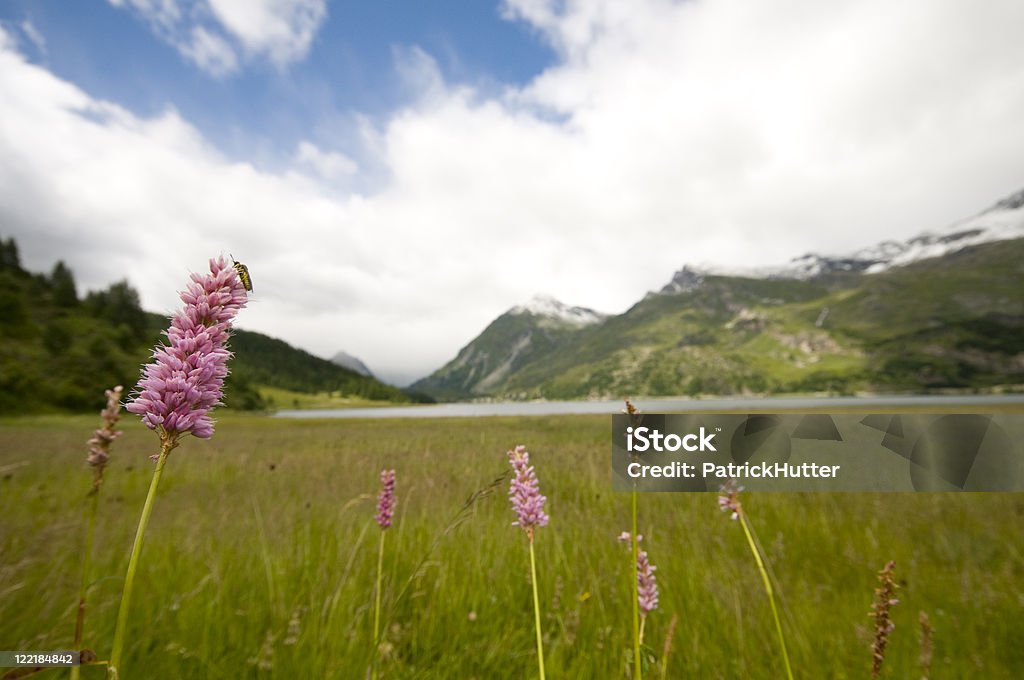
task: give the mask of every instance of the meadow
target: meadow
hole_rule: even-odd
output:
[[[382,468],[397,470],[397,508],[384,559],[382,678],[529,678],[537,675],[527,540],[514,521],[507,496],[507,449],[521,443],[529,449],[552,520],[535,534],[547,676],[554,678],[624,678],[631,649],[631,555],[615,538],[631,524],[630,496],[611,492],[607,416],[462,419],[307,421],[224,413],[210,441],[187,437],[168,461],[145,540],[128,627],[122,678],[364,678],[373,656],[372,613],[379,533],[373,516]],[[924,611],[934,627],[931,678],[1015,678],[1024,673],[1020,620],[1024,605],[1024,562],[1020,529],[1024,514],[1022,494],[745,494],[744,508],[770,560],[796,678],[865,678],[871,669],[871,609],[878,570],[895,559],[899,601],[882,677],[921,678],[918,615]],[[784,677],[768,600],[740,528],[718,509],[715,494],[644,494],[639,497],[640,534],[657,571],[661,605],[646,620],[645,643],[653,660],[644,677],[761,679]],[[0,650],[67,649],[72,643],[89,484],[85,442],[99,423],[95,416],[35,416],[0,420]],[[159,441],[132,416],[124,413],[101,493],[84,641],[103,658],[109,655],[124,573]],[[82,678],[105,678],[103,667],[86,667]],[[677,622],[667,660],[663,650],[675,616]],[[47,670],[38,677],[66,676],[67,670]],[[488,489],[466,507],[467,496]]]

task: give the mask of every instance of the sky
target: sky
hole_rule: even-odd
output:
[[[249,266],[255,290],[237,325],[271,335],[325,358],[342,349],[360,358],[380,377],[401,385],[438,369],[502,312],[539,294],[615,314],[667,283],[681,266],[754,267],[781,264],[805,252],[838,253],[942,228],[1024,187],[1024,4],[1017,0],[780,0],[769,3],[753,0],[377,0],[4,0],[0,5],[0,237],[17,239],[26,268],[48,272],[59,258],[74,269],[80,294],[128,278],[148,310],[170,314],[189,271],[203,271],[210,256],[232,255]]]

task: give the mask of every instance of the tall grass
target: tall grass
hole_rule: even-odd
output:
[[[636,573],[636,567],[639,557],[638,502],[637,482],[634,478],[631,493],[631,531],[630,535],[631,559],[628,572],[630,576],[632,595],[632,639],[633,645],[632,664],[634,680],[642,680],[642,661],[640,649],[642,636],[641,632],[639,602],[639,585]],[[625,411],[629,418],[631,425],[635,427],[640,425],[642,418],[638,409],[629,400],[625,399]],[[636,461],[636,454],[634,454],[634,461]]]
[[[109,462],[110,448],[113,442],[123,433],[115,429],[119,420],[123,387],[119,385],[105,392],[107,403],[105,408],[101,413],[101,426],[87,442],[89,453],[86,459],[93,473],[92,487],[88,495],[87,523],[84,547],[81,560],[81,576],[74,637],[71,649],[79,654],[80,662],[85,663],[93,660],[94,652],[82,649],[83,642],[87,594],[90,582],[92,553],[94,548],[95,529],[99,507],[99,495],[103,482],[105,469]],[[70,675],[71,680],[79,680],[81,667],[77,665],[72,667]]]
[[[464,507],[468,495],[493,483],[509,441],[526,440],[543,467],[542,485],[558,520],[542,536],[544,578],[538,581],[538,599],[543,610],[545,660],[549,677],[623,677],[623,641],[629,637],[631,608],[621,578],[622,548],[608,538],[606,527],[630,526],[628,495],[610,492],[607,416],[385,421],[286,421],[229,415],[219,419],[217,436],[176,450],[181,463],[162,482],[149,524],[122,656],[125,666],[155,678],[350,678],[367,667],[376,561],[369,517],[375,500],[366,485],[386,464],[402,474],[402,497],[384,564],[385,582],[403,584],[382,611],[381,678],[522,678],[536,673],[534,630],[509,626],[509,612],[523,610],[523,537],[508,527],[511,518],[504,493],[491,493]],[[934,677],[1018,678],[1024,668],[1016,594],[1024,571],[1019,534],[1024,498],[1011,494],[749,494],[746,500],[785,596],[780,613],[801,677],[859,678],[866,676],[865,655],[873,636],[864,608],[879,564],[894,558],[901,566],[901,610],[930,612],[934,629],[957,631],[942,638],[931,669]],[[72,641],[83,517],[80,508],[65,502],[69,489],[81,489],[81,434],[95,428],[95,417],[39,417],[0,421],[0,649],[62,649]],[[645,494],[642,498],[644,539],[656,541],[661,615],[649,619],[645,636],[664,641],[677,614],[670,677],[779,678],[772,614],[746,544],[708,515],[715,496],[704,494]],[[125,422],[100,498],[93,573],[104,574],[90,589],[88,640],[111,641],[129,545],[149,483],[153,434],[134,422]],[[919,677],[917,635],[892,636],[884,664],[889,677]],[[103,678],[103,668],[83,667],[82,678]]]
[[[723,488],[718,500],[720,510],[731,512],[733,521],[738,519],[760,576],[770,605],[783,663],[788,680],[793,680],[793,673],[789,657],[786,639],[779,614],[775,593],[770,574],[766,564],[766,557],[760,543],[756,538],[739,498],[739,492],[742,488],[736,486],[733,479],[729,484]]]

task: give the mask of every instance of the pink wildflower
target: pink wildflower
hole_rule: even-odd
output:
[[[105,409],[100,412],[103,422],[102,427],[96,430],[93,438],[88,440],[89,452],[87,461],[94,469],[94,488],[98,488],[102,482],[103,472],[109,459],[109,448],[114,439],[122,435],[121,431],[114,429],[118,420],[121,407],[120,400],[123,388],[120,384],[112,390],[106,390],[107,404]]]
[[[534,528],[546,526],[550,519],[543,509],[547,498],[539,493],[539,485],[533,466],[529,466],[529,454],[523,445],[519,445],[513,450],[506,452],[515,473],[510,484],[509,496],[514,510],[519,518],[513,524],[521,526],[532,538]]]
[[[718,498],[719,509],[724,512],[730,512],[732,520],[737,520],[742,509],[738,496],[742,492],[744,488],[738,485],[734,479],[730,479],[726,484],[720,487],[720,494]]]
[[[395,470],[382,470],[380,477],[383,487],[378,497],[377,512],[375,519],[382,530],[386,529],[390,527],[396,502],[394,494],[396,478]]]
[[[658,607],[658,589],[654,573],[658,568],[650,564],[647,551],[639,550],[637,556],[637,562],[636,566],[638,587],[638,599],[641,615],[645,616]],[[629,543],[632,537],[630,532],[624,531],[616,539],[621,543]],[[638,543],[643,540],[643,536],[638,533],[637,538]]]
[[[227,362],[231,355],[227,348],[232,321],[247,301],[245,289],[234,267],[223,258],[210,259],[210,274],[193,274],[186,290],[179,294],[185,306],[172,317],[170,327],[166,332],[168,343],[157,347],[153,353],[154,361],[146,366],[137,387],[137,396],[126,407],[127,411],[140,415],[145,425],[170,437],[189,433],[200,438],[210,438],[215,428],[208,412],[221,403],[223,382],[228,373]]]
[[[657,568],[650,564],[647,551],[639,550],[637,560],[638,597],[641,614],[645,616],[658,607],[658,589],[654,573]]]

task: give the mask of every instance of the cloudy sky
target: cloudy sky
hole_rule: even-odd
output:
[[[621,312],[685,264],[771,266],[808,251],[844,252],[887,238],[906,238],[971,215],[1024,185],[1024,4],[1018,0],[870,0],[845,2],[732,0],[393,0],[385,2],[286,0],[5,0],[0,6],[0,236],[17,238],[26,267],[48,271],[59,257],[75,270],[81,292],[128,277],[150,311],[171,312],[188,270],[202,270],[209,255],[232,253],[252,270],[256,294],[239,325],[273,335],[324,357],[344,348],[389,380],[404,382],[435,370],[501,312],[540,293],[607,312]]]

